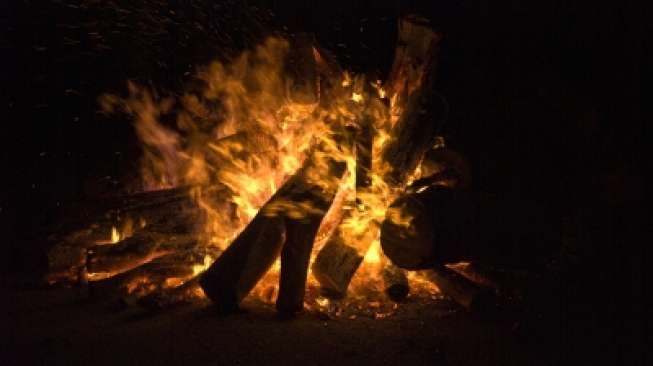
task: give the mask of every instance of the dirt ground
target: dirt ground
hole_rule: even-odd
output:
[[[245,304],[245,312],[224,317],[217,315],[209,305],[202,304],[154,312],[134,307],[121,307],[105,301],[92,302],[84,298],[74,289],[20,289],[9,285],[7,308],[2,314],[4,327],[0,365],[40,364],[45,365],[121,365],[125,364],[236,365],[300,364],[313,365],[371,364],[378,365],[410,364],[451,365],[538,365],[547,363],[526,347],[509,325],[475,319],[443,299],[429,304],[414,302],[402,303],[394,315],[381,319],[359,316],[354,319],[331,319],[313,314],[305,314],[293,320],[278,320],[272,307],[259,304]]]

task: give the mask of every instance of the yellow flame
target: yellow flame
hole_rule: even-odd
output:
[[[363,98],[362,94],[358,94],[360,93],[353,92],[351,98],[351,100],[357,103],[361,103],[363,102]]]
[[[116,227],[114,226],[112,226],[111,235],[111,243],[113,243],[114,244],[119,242],[120,240],[120,236]]]
[[[213,259],[209,254],[205,255],[205,256],[202,264],[197,264],[193,265],[192,269],[193,273],[193,276],[196,276],[208,269],[211,264],[212,264],[213,260]]]

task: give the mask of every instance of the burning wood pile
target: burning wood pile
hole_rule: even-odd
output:
[[[222,311],[234,311],[247,296],[276,301],[276,309],[283,314],[294,314],[310,303],[343,298],[378,283],[393,301],[402,301],[411,291],[437,294],[439,289],[470,310],[488,301],[490,290],[498,288],[486,271],[475,265],[443,266],[466,259],[472,242],[466,231],[472,217],[466,192],[471,175],[463,157],[447,148],[437,133],[445,109],[434,91],[439,36],[424,19],[412,16],[401,19],[393,69],[385,82],[346,72],[309,35],[301,34],[284,39],[274,37],[227,65],[215,63],[197,73],[200,90],[175,99],[162,97],[131,83],[129,98],[106,96],[101,100],[105,112],[125,111],[134,117],[135,129],[144,147],[143,172],[144,192],[107,200],[96,217],[87,217],[53,238],[48,282],[86,283],[93,292],[111,290],[161,307],[206,295]]]

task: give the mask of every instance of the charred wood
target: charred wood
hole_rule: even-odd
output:
[[[268,217],[262,209],[237,238],[200,278],[199,282],[206,296],[210,298],[220,311],[229,312],[237,309],[238,305],[251,290],[272,265],[280,253],[286,236],[285,224],[282,217]]]
[[[449,263],[467,260],[474,256],[478,242],[470,233],[473,229],[473,206],[468,193],[450,187],[438,185],[427,185],[406,194],[395,201],[388,210],[386,218],[381,227],[381,244],[383,251],[397,266],[407,269],[421,269],[429,267],[436,263]]]
[[[200,248],[193,250],[185,250],[162,256],[133,269],[105,279],[89,282],[89,295],[93,298],[124,298],[133,297],[140,298],[152,293],[176,287],[195,276],[195,266],[203,266],[207,251]]]
[[[436,284],[442,292],[464,308],[471,312],[481,312],[495,305],[495,298],[490,291],[479,286],[457,272],[443,265],[437,265],[423,273],[426,278]]]
[[[402,114],[392,129],[391,135],[393,138],[383,152],[383,159],[390,166],[390,170],[383,179],[396,187],[401,187],[413,173],[427,150],[432,146],[437,133],[438,121],[442,116],[442,111],[438,109],[433,88],[435,81],[438,45],[441,36],[431,29],[427,21],[417,17],[403,17],[399,23],[398,45],[395,50],[395,57],[390,76],[387,82],[387,88],[389,95],[395,95],[397,99],[396,104],[402,107]]]
[[[118,243],[110,245],[101,245],[90,248],[88,252],[87,267],[89,281],[110,277],[117,274],[128,271],[144,264],[155,258],[168,254],[168,251],[160,250],[160,245],[163,239],[159,236],[148,234],[137,234]]]
[[[342,237],[342,232],[336,231],[316,257],[312,267],[312,271],[315,278],[319,281],[324,295],[334,298],[340,298],[345,296],[349,285],[354,274],[362,262],[363,257],[356,248],[348,245]]]

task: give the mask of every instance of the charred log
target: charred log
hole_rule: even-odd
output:
[[[478,242],[469,234],[473,226],[473,206],[467,192],[440,185],[427,185],[414,190],[396,200],[387,211],[387,215],[381,227],[381,244],[383,251],[397,266],[407,269],[421,269],[429,267],[436,263],[451,263],[470,259],[473,255]]]
[[[341,232],[337,231],[330,239],[316,257],[312,269],[315,278],[319,281],[324,295],[334,298],[339,298],[345,295],[351,279],[363,260],[363,256],[359,253],[357,249],[346,244]]]
[[[160,257],[133,269],[105,279],[89,282],[89,296],[93,298],[111,299],[116,298],[143,297],[156,292],[161,292],[176,287],[195,276],[194,266],[202,266],[205,260],[206,250],[199,249],[181,251]]]
[[[210,298],[221,312],[229,312],[235,310],[240,303],[272,265],[280,253],[286,235],[285,224],[282,217],[268,217],[262,209],[252,221],[237,238],[200,278],[200,284],[206,296]]]
[[[481,287],[455,271],[443,265],[437,265],[430,269],[423,272],[424,276],[429,280],[436,284],[442,292],[464,308],[471,312],[481,312],[495,305],[495,299],[490,290]]]
[[[131,270],[148,262],[155,258],[168,254],[168,252],[159,249],[161,243],[163,239],[161,237],[149,234],[138,234],[112,245],[103,245],[94,247],[88,250],[87,269],[90,281],[108,277]]]
[[[427,177],[440,176],[445,172],[452,176],[445,179],[453,180],[456,187],[463,189],[469,189],[471,182],[471,170],[466,158],[456,151],[444,146],[438,146],[427,151],[420,165],[420,172],[422,177]],[[442,180],[446,177],[441,177],[440,180]]]
[[[393,138],[383,152],[383,159],[391,167],[384,179],[394,186],[401,187],[413,173],[427,150],[432,146],[437,133],[438,121],[442,116],[442,110],[439,110],[433,88],[436,74],[438,44],[441,36],[430,28],[426,20],[415,17],[405,17],[399,21],[399,37],[392,69],[387,85],[388,95],[395,95],[397,99],[396,103],[402,107],[402,112],[391,133]]]

